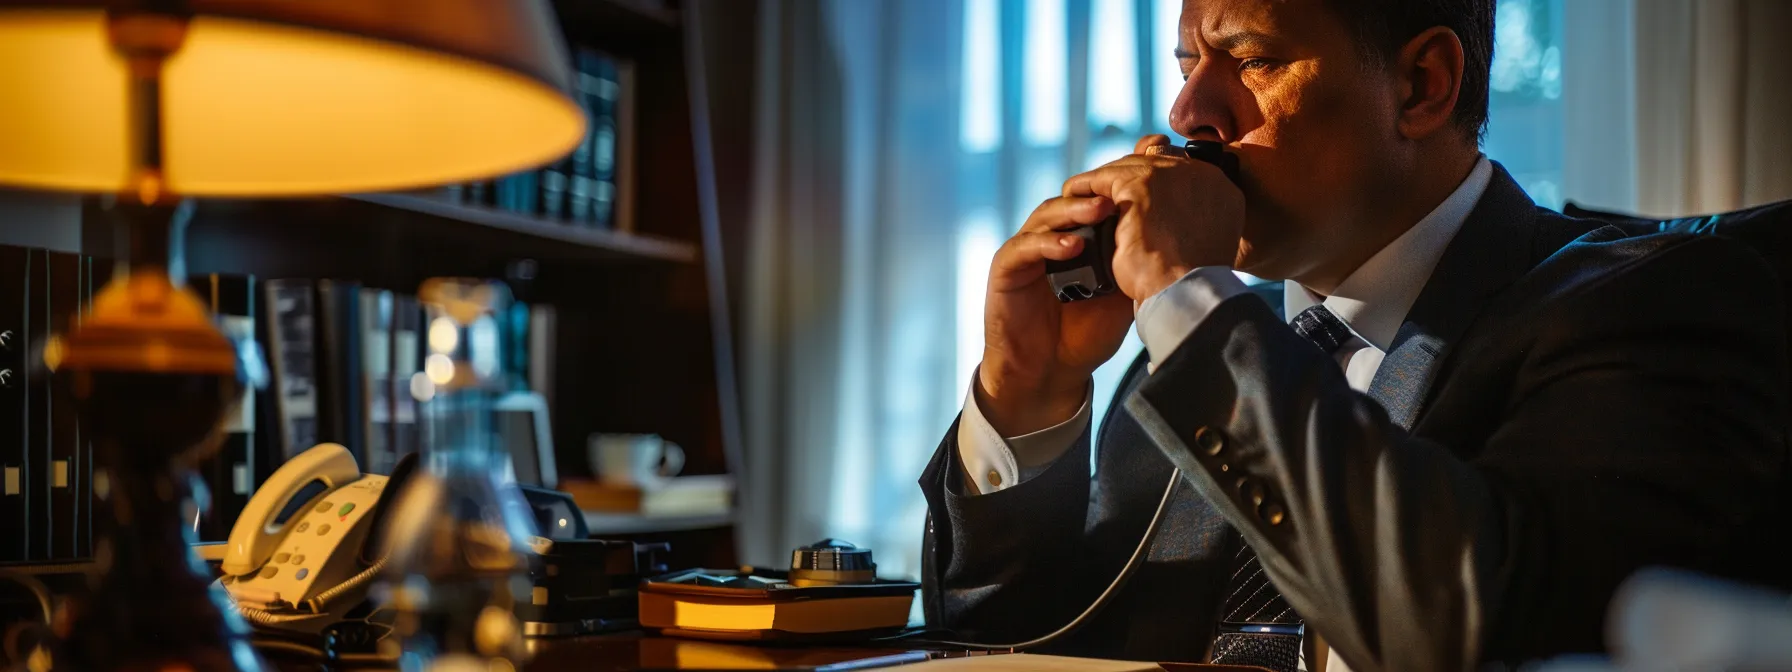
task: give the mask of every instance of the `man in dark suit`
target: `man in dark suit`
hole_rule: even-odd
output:
[[[1486,111],[1494,0],[1186,0],[1177,53],[1188,79],[1170,114],[1180,135],[1224,142],[1243,167],[1238,188],[1214,167],[1182,157],[1162,136],[1143,139],[1136,154],[1071,179],[995,256],[987,292],[985,354],[962,413],[920,480],[930,507],[924,574],[928,621],[987,642],[1015,642],[1042,635],[1073,619],[1125,564],[1170,485],[1162,529],[1138,571],[1101,614],[1047,651],[1145,659],[1238,662],[1278,669],[1443,670],[1599,649],[1604,611],[1617,584],[1636,568],[1663,563],[1777,586],[1787,583],[1785,541],[1763,524],[1784,513],[1788,465],[1784,301],[1771,270],[1754,251],[1721,237],[1630,233],[1538,208],[1477,146]],[[1074,258],[1082,242],[1059,231],[1120,214],[1114,270],[1123,294],[1059,305],[1044,281],[1044,260]],[[1098,437],[1089,436],[1089,374],[1116,350],[1134,318],[1147,352],[1131,367]],[[1232,269],[1285,281],[1283,317],[1248,292]]]

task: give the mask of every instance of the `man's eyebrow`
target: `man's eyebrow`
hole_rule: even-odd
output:
[[[1219,51],[1231,51],[1249,48],[1263,48],[1275,43],[1275,39],[1265,33],[1248,30],[1238,30],[1209,40],[1210,44]],[[1198,59],[1199,55],[1179,45],[1173,49],[1173,56],[1178,60]]]
[[[1213,47],[1222,51],[1232,51],[1250,47],[1261,48],[1274,44],[1276,40],[1268,34],[1249,30],[1240,30],[1218,36],[1209,40]]]

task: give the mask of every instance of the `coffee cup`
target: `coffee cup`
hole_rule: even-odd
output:
[[[684,465],[685,455],[681,447],[654,434],[593,434],[588,441],[589,456],[601,482],[607,485],[619,487],[632,487],[644,490],[656,489],[678,474]]]

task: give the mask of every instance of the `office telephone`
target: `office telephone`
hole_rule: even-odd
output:
[[[369,588],[386,564],[380,541],[381,507],[416,468],[414,455],[401,460],[391,477],[362,473],[352,454],[341,445],[326,442],[295,456],[270,476],[249,501],[229,535],[220,566],[224,575],[218,581],[247,621],[258,628],[318,635],[366,601]]]
[[[1063,261],[1047,260],[1046,265],[1048,282],[1061,303],[1093,298],[1117,291],[1118,287],[1111,268],[1115,247],[1115,232],[1119,216],[1114,216],[1094,225],[1078,227],[1064,231],[1084,238],[1085,244],[1079,256]],[[1184,145],[1187,156],[1219,167],[1235,185],[1239,180],[1239,166],[1237,156],[1226,152],[1222,143],[1202,140],[1191,140]]]

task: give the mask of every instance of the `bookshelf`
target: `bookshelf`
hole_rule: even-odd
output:
[[[570,47],[596,50],[633,64],[632,225],[623,230],[573,224],[543,216],[453,200],[440,190],[338,196],[329,198],[224,200],[199,202],[186,234],[187,275],[218,273],[253,275],[259,283],[272,279],[345,280],[409,295],[429,276],[468,276],[507,279],[518,301],[554,308],[551,403],[557,469],[562,478],[590,477],[586,438],[595,433],[656,433],[686,449],[685,474],[740,473],[739,436],[726,255],[739,253],[724,243],[718,213],[739,204],[719,202],[710,108],[748,109],[743,100],[710,101],[705,38],[692,17],[728,3],[709,0],[555,0],[553,4]],[[606,513],[589,521],[595,534],[674,544],[673,558],[709,566],[735,565],[734,512],[710,516],[665,518]],[[80,202],[81,252],[98,257],[114,257],[111,225],[99,198]],[[733,174],[722,196],[750,181]],[[528,262],[529,277],[513,275],[519,262]],[[723,116],[723,124],[745,123]]]
[[[570,226],[562,223],[492,208],[455,203],[433,195],[396,193],[356,195],[345,198],[474,226],[486,227],[537,239],[546,245],[569,244],[590,250],[593,256],[631,256],[646,260],[693,262],[698,258],[697,246],[687,242],[656,236]]]

